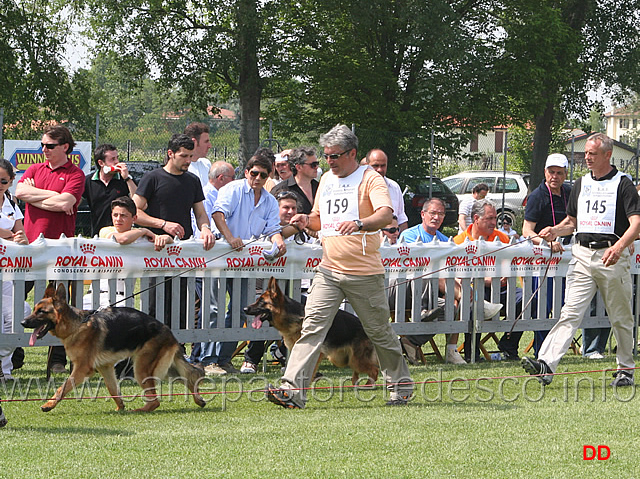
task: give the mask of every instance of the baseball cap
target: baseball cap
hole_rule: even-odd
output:
[[[563,154],[555,153],[548,156],[545,165],[545,169],[554,166],[568,168],[568,162],[567,157]]]

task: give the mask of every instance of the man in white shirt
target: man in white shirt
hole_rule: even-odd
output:
[[[366,163],[370,166],[383,177],[387,185],[391,199],[395,216],[397,216],[400,233],[408,227],[408,218],[405,213],[404,200],[401,189],[398,183],[386,176],[388,164],[388,158],[385,152],[379,149],[371,149],[366,156]]]
[[[193,152],[193,159],[189,166],[188,171],[194,174],[200,179],[201,185],[204,188],[209,181],[208,175],[211,167],[211,163],[206,157],[208,151],[211,147],[208,125],[199,122],[189,123],[183,132],[192,139],[195,146]]]

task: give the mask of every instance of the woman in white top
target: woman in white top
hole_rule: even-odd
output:
[[[23,225],[23,215],[20,209],[11,198],[8,191],[15,177],[15,173],[12,164],[4,158],[0,158],[0,237],[4,241],[11,241],[21,244],[28,244]],[[9,281],[3,281],[2,290],[2,321],[0,325],[3,333],[11,333],[13,283]],[[11,358],[14,348],[0,348],[0,354],[1,370],[5,379],[12,379],[11,372],[13,368]],[[30,315],[31,310],[25,301],[24,316]]]

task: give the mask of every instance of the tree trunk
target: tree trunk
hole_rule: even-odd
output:
[[[240,111],[240,165],[243,170],[246,163],[252,156],[259,146],[260,122],[260,110],[262,86],[258,65],[258,43],[257,34],[259,30],[259,24],[256,0],[239,0],[237,8],[238,36],[239,80],[238,88]]]
[[[530,181],[529,186],[529,192],[537,188],[544,178],[544,167],[549,151],[549,147],[552,136],[552,128],[555,108],[553,102],[548,101],[545,108],[544,112],[535,118],[535,130],[533,142],[533,146]]]

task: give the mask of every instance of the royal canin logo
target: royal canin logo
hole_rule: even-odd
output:
[[[398,254],[401,256],[406,256],[410,255],[410,248],[406,246],[399,246],[398,249]]]
[[[468,255],[475,255],[477,251],[477,246],[473,244],[470,244],[465,247],[465,250]]]
[[[259,246],[252,246],[248,248],[249,254],[250,255],[254,256],[256,255],[260,255],[260,257],[263,253],[263,248]]]
[[[96,247],[94,244],[90,244],[86,243],[80,246],[81,251],[85,254],[89,254],[92,255],[95,253]]]
[[[167,247],[167,254],[170,256],[179,256],[181,252],[181,247],[176,245],[172,245],[172,246]]]
[[[533,248],[532,246],[533,253],[534,255],[538,255],[542,256],[544,255],[543,250],[542,248],[534,246]]]
[[[0,245],[0,255],[4,255],[6,251],[6,247],[4,245]]]

